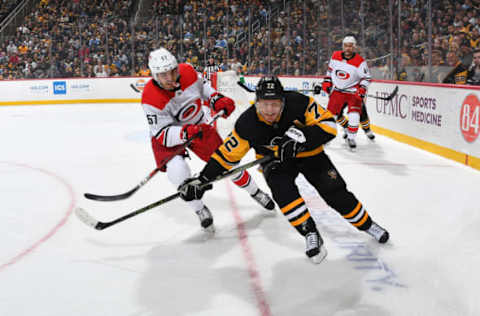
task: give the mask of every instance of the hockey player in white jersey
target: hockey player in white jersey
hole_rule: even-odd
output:
[[[322,84],[322,89],[330,96],[327,108],[331,112],[336,116],[338,123],[345,127],[347,123],[342,114],[343,107],[347,104],[348,118],[347,136],[346,139],[348,145],[351,150],[355,150],[356,146],[355,138],[358,130],[366,91],[371,82],[371,76],[366,61],[359,55],[355,51],[356,41],[353,36],[346,36],[342,43],[343,51],[335,51],[331,57],[325,79]],[[369,121],[365,109],[362,118],[364,130],[369,138],[373,140],[374,136],[369,127]]]
[[[143,90],[141,103],[147,118],[150,129],[151,142],[157,167],[166,172],[171,183],[177,187],[191,176],[191,171],[184,158],[188,155],[186,151],[181,149],[188,139],[198,135],[188,147],[190,151],[196,154],[201,160],[208,161],[213,153],[223,142],[216,130],[212,125],[207,124],[207,116],[202,107],[202,100],[206,100],[213,112],[224,111],[223,117],[228,117],[235,109],[234,101],[213,89],[208,81],[201,78],[191,65],[184,63],[178,64],[176,58],[164,47],[151,52],[149,56],[149,66],[153,79],[148,82]],[[263,207],[270,210],[274,209],[274,202],[267,194],[260,190],[247,171],[239,174],[232,179],[236,185],[243,188]],[[214,232],[213,219],[210,211],[200,199],[187,202],[199,217],[202,226],[206,231]]]

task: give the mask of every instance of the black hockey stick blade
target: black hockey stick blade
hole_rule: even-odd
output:
[[[136,187],[127,192],[121,194],[115,195],[99,195],[88,193],[84,193],[84,197],[91,200],[102,201],[114,201],[123,200],[128,198],[136,192],[140,187],[140,185],[137,185]]]
[[[373,95],[368,95],[368,97],[370,97],[382,100],[389,101],[393,99],[396,95],[398,92],[398,86],[396,86],[392,92],[391,94],[386,97],[384,97]]]
[[[254,93],[255,91],[255,90],[248,87],[244,82],[238,81],[237,80],[237,84],[248,92]]]
[[[75,213],[80,220],[87,225],[92,227],[97,230],[102,230],[116,224],[126,220],[134,216],[138,215],[163,204],[179,197],[180,193],[176,193],[171,195],[165,198],[148,205],[144,207],[127,214],[112,221],[106,222],[98,221],[88,213],[82,208],[76,208]]]
[[[177,149],[169,156],[165,158],[159,163],[159,167],[155,169],[146,177],[138,184],[132,189],[124,193],[119,194],[115,195],[100,195],[89,193],[85,193],[84,197],[91,200],[108,202],[113,201],[117,201],[126,199],[133,195],[139,189],[143,186],[167,163],[175,156],[182,153],[191,143],[195,139],[201,135],[197,134],[192,137],[185,142],[183,146]],[[224,113],[223,110],[215,114],[210,123],[212,123],[218,119]]]
[[[156,168],[145,178],[136,186],[132,189],[124,193],[115,195],[100,195],[89,193],[85,193],[84,196],[85,198],[98,201],[116,201],[126,199],[128,198],[149,181],[161,168]],[[166,158],[165,158],[161,165],[163,165],[167,163],[174,156]],[[174,155],[176,154],[175,152]]]
[[[130,86],[135,92],[140,93],[142,92],[133,84],[130,84]]]
[[[85,224],[92,227],[97,230],[102,230],[109,227],[126,220],[130,218],[143,213],[149,210],[166,203],[179,197],[180,197],[180,193],[178,192],[152,203],[144,207],[127,214],[112,221],[108,222],[102,222],[97,220],[88,213],[82,208],[76,208],[75,211],[76,216]],[[266,156],[261,158],[233,169],[220,175],[213,180],[202,185],[205,186],[209,184],[220,180],[247,169],[259,164],[265,163],[274,158],[270,156]]]

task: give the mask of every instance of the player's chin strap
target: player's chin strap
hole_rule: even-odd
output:
[[[75,209],[75,213],[80,220],[84,223],[98,230],[102,230],[109,227],[124,221],[130,218],[146,212],[156,207],[164,204],[181,196],[179,191],[178,193],[173,194],[153,203],[129,213],[112,221],[106,222],[102,222],[97,220],[84,210],[85,209],[79,208]],[[206,186],[212,183],[231,176],[232,175],[250,168],[259,164],[266,163],[273,159],[271,156],[266,156],[261,158],[245,164],[230,170],[218,176],[212,180],[203,184],[202,186]]]
[[[143,186],[171,160],[175,156],[183,153],[186,147],[187,148],[194,140],[201,135],[197,134],[188,139],[184,144],[180,146],[168,156],[163,159],[153,171],[138,184],[132,189],[124,193],[119,194],[115,195],[100,195],[89,193],[85,193],[84,196],[85,198],[98,201],[116,201],[126,199],[128,198],[141,188]],[[224,110],[217,112],[209,123],[211,124],[224,114]]]

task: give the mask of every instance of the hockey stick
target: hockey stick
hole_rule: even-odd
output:
[[[99,221],[94,218],[82,208],[76,208],[75,213],[80,220],[84,223],[98,230],[102,230],[109,227],[145,212],[156,207],[166,203],[179,197],[181,193],[177,192],[160,200],[141,208],[127,214],[112,221],[107,222],[103,222]],[[209,184],[220,180],[230,176],[236,173],[243,171],[261,163],[265,163],[273,159],[271,156],[266,156],[261,158],[245,164],[236,168],[230,170],[218,176],[214,179],[202,185],[205,186]]]
[[[372,98],[389,101],[391,100],[395,97],[398,92],[398,86],[396,86],[392,92],[391,94],[386,97],[384,97],[368,94],[367,96]],[[256,91],[250,88],[242,82],[238,80],[237,84],[244,89],[249,92],[254,92]],[[316,92],[316,90],[314,89],[302,89],[297,91],[308,92]],[[346,92],[351,92],[345,90],[337,89],[337,91]]]
[[[130,86],[135,92],[140,93],[142,92],[137,88],[136,87],[134,84],[130,84]]]
[[[252,89],[247,86],[244,82],[238,81],[237,80],[237,84],[248,92],[254,93],[256,91]]]
[[[171,160],[175,156],[182,153],[193,141],[195,139],[201,135],[197,134],[190,138],[180,147],[175,150],[170,156],[166,157],[160,162],[159,166],[155,169],[146,177],[138,184],[132,189],[124,193],[115,195],[100,195],[89,193],[85,193],[84,196],[85,198],[98,201],[116,201],[126,199],[132,195],[149,181],[154,175],[160,171],[163,166]],[[214,122],[223,114],[223,110],[214,115],[210,124]]]
[[[394,89],[388,96],[384,97],[378,96],[377,95],[367,94],[367,97],[375,98],[376,99],[388,101],[392,100],[397,94],[399,89],[396,85]],[[350,91],[341,89],[337,89],[334,91],[337,91],[347,93],[353,93]],[[303,90],[299,90],[301,91],[312,92],[318,92],[314,89],[307,89]]]

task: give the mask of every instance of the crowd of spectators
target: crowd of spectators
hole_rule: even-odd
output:
[[[17,28],[16,35],[3,35],[0,44],[0,78],[5,79],[60,77],[87,77],[117,75],[130,75],[130,58],[128,58],[130,41],[130,32],[128,28],[128,23],[134,2],[130,0],[84,1],[77,0],[69,1],[57,1],[41,0],[31,13],[25,16],[24,23]]]
[[[0,24],[8,15],[21,1],[17,0],[0,0]]]
[[[391,0],[373,0],[365,1],[343,0],[344,8],[338,11],[338,1],[316,0],[231,0],[227,1],[169,0],[144,1],[152,6],[136,13],[139,0],[103,1],[58,1],[40,0],[37,7],[27,16],[15,35],[4,36],[0,44],[0,79],[59,77],[148,76],[147,57],[150,51],[161,46],[166,47],[182,61],[189,62],[201,73],[211,56],[223,71],[232,68],[247,74],[271,73],[279,75],[323,75],[332,51],[340,49],[343,35],[352,34],[357,38],[360,53],[369,60],[369,64],[375,77],[387,77],[403,80],[440,82],[453,76],[451,72],[461,64],[467,69],[471,64],[473,51],[479,48],[480,22],[478,18],[480,10],[471,0],[441,0],[432,2],[432,30],[431,79],[428,69],[428,0],[394,0],[390,8]],[[398,23],[399,2],[400,1],[400,23]]]

